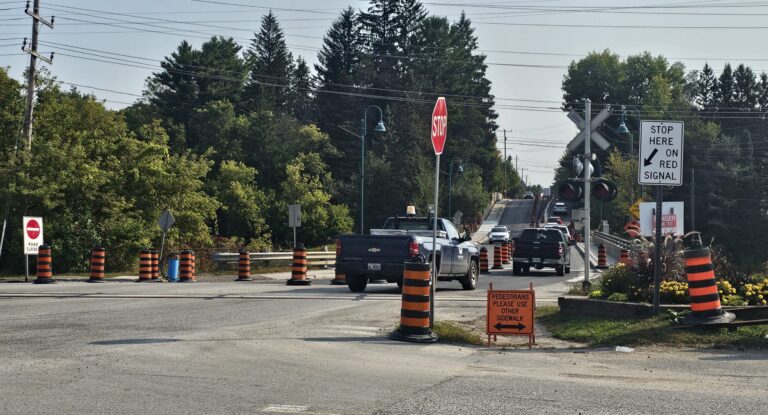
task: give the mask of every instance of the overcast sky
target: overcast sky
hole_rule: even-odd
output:
[[[768,33],[768,2],[734,0],[686,1],[682,0],[580,1],[569,0],[505,1],[479,0],[424,1],[430,13],[455,20],[464,9],[475,25],[481,51],[488,56],[488,76],[493,84],[492,92],[496,97],[500,128],[508,130],[507,152],[518,160],[532,184],[551,185],[558,158],[577,130],[561,111],[557,110],[562,100],[561,83],[568,64],[591,51],[609,49],[623,57],[647,51],[684,63],[689,70],[698,69],[707,61],[719,72],[725,62],[745,63],[758,73],[768,68],[765,40]],[[62,82],[90,86],[78,88],[107,101],[109,108],[123,108],[138,98],[132,94],[141,94],[145,81],[162,58],[170,54],[184,38],[197,47],[213,34],[235,37],[244,47],[259,27],[261,16],[271,8],[279,18],[292,52],[313,63],[323,35],[340,10],[349,5],[367,9],[368,1],[344,0],[219,0],[208,2],[189,0],[140,0],[124,1],[102,0],[41,0],[41,16],[57,15],[55,29],[41,27],[39,51],[57,53],[50,71]],[[0,1],[0,66],[11,68],[11,75],[19,80],[29,58],[18,51],[23,37],[30,36],[31,19],[23,13],[25,1]],[[503,132],[499,130],[499,148],[503,151]]]

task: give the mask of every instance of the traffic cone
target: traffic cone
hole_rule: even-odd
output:
[[[430,329],[430,306],[431,284],[430,265],[423,256],[419,255],[405,262],[404,269],[400,324],[398,329],[391,333],[389,337],[394,340],[421,343],[433,343],[438,341],[438,336]]]
[[[52,277],[52,260],[51,249],[49,245],[44,244],[38,247],[37,264],[36,270],[37,278],[32,282],[35,284],[44,284],[57,283]]]
[[[499,244],[495,244],[494,247],[494,254],[493,263],[494,261],[493,269],[502,269],[502,258],[501,247]]]
[[[686,266],[686,272],[689,290],[691,314],[683,319],[684,324],[700,325],[724,323],[730,323],[735,319],[735,315],[722,310],[711,257],[710,249],[706,247],[690,249],[684,251]]]
[[[196,282],[194,272],[194,254],[192,250],[184,250],[180,252],[179,271],[179,278],[178,282],[189,283]]]
[[[595,268],[602,269],[606,268],[608,267],[607,262],[607,254],[605,246],[601,243],[598,248],[598,264]]]
[[[93,283],[100,283],[104,282],[105,264],[105,249],[102,247],[94,247],[91,253],[90,266],[90,272],[89,279],[86,281]]]
[[[238,278],[234,281],[252,281],[250,269],[250,253],[244,250],[239,252],[238,269]]]
[[[486,274],[489,273],[488,252],[487,248],[483,247],[480,250],[480,273]]]
[[[140,251],[139,256],[139,279],[135,282],[146,282],[151,281],[152,273],[152,259],[151,250],[145,249]]]
[[[300,243],[294,248],[293,255],[293,261],[291,278],[285,282],[288,285],[310,285],[311,281],[307,279],[307,249]]]

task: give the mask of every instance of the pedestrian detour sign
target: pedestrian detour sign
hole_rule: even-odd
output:
[[[529,348],[534,337],[534,323],[535,293],[532,287],[528,290],[494,290],[491,288],[487,294],[487,317],[486,332],[489,337],[489,345],[490,343],[490,336],[503,335],[521,335],[529,337]]]
[[[678,186],[682,185],[684,123],[680,121],[641,121],[639,161],[639,170],[638,184],[645,185]]]

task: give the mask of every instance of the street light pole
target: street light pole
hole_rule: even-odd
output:
[[[364,116],[361,122],[361,157],[360,200],[360,234],[364,235],[364,202],[365,168],[365,140],[367,128],[367,112],[372,108],[378,109],[380,117],[380,119],[373,131],[382,132],[386,131],[383,122],[383,112],[380,107],[371,104],[364,112]]]
[[[457,159],[452,159],[450,163],[449,172],[449,190],[448,207],[447,216],[450,220],[452,213],[452,185],[453,169],[454,161],[457,161]],[[459,163],[459,173],[461,173],[463,169],[461,165],[462,160],[458,159]]]

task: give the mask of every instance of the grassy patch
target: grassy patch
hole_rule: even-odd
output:
[[[744,326],[733,332],[723,329],[678,329],[664,316],[642,319],[620,319],[601,317],[587,317],[563,315],[556,307],[543,307],[538,309],[537,318],[540,323],[544,324],[554,338],[582,342],[594,346],[604,346],[625,345],[632,346],[658,344],[665,345],[699,347],[735,347],[755,349],[768,349],[768,341],[765,337],[768,332],[768,326]]]
[[[484,344],[483,338],[479,335],[471,331],[471,328],[464,327],[455,322],[447,321],[438,321],[434,323],[433,332],[439,336],[439,341],[445,343],[456,343],[463,344],[480,345]]]

